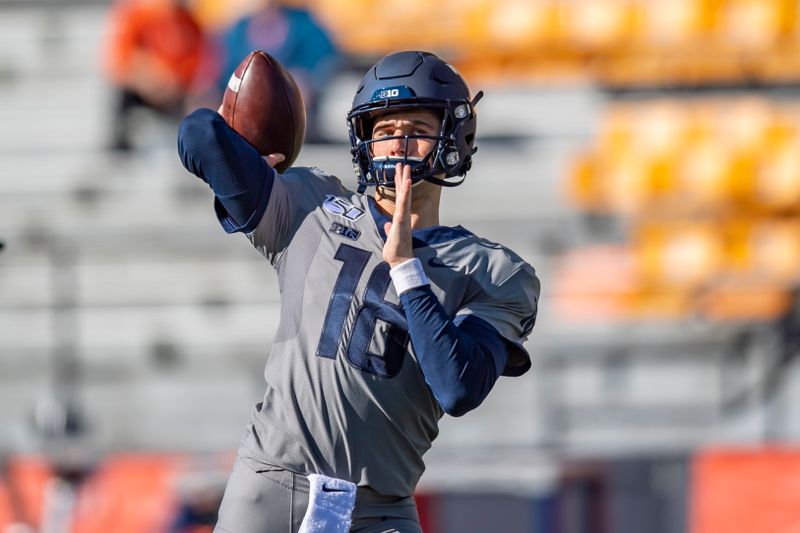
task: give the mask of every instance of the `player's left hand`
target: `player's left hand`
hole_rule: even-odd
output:
[[[395,208],[392,221],[385,224],[384,229],[387,236],[383,251],[383,257],[390,267],[394,267],[414,257],[412,245],[411,226],[411,166],[398,163],[395,170]]]

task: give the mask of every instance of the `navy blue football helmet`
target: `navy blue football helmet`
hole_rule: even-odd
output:
[[[461,184],[472,163],[472,155],[478,150],[474,146],[476,127],[475,106],[484,93],[479,91],[473,99],[465,80],[447,63],[432,53],[417,51],[405,51],[387,55],[371,68],[363,78],[355,95],[352,107],[347,116],[354,169],[358,179],[360,193],[370,186],[394,187],[395,165],[399,162],[411,165],[413,184],[423,179],[441,186],[455,186]],[[408,135],[400,137],[382,137],[381,141],[400,138],[408,144],[409,139],[431,139],[437,141],[434,149],[422,159],[405,156],[375,158],[372,154],[372,126],[376,117],[387,112],[427,108],[441,117],[441,127],[437,136]],[[460,180],[447,180],[459,176]]]

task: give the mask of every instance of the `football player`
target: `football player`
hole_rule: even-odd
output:
[[[368,71],[360,84],[348,116],[351,150],[359,185],[357,193],[347,189],[339,179],[315,168],[292,168],[280,175],[271,168],[283,158],[278,153],[263,158],[214,111],[202,108],[185,118],[179,132],[179,151],[184,166],[214,189],[216,214],[226,232],[242,232],[277,271],[281,295],[281,318],[265,368],[266,392],[252,412],[222,504],[217,531],[234,533],[298,531],[306,513],[316,474],[354,484],[355,505],[340,529],[363,532],[421,532],[413,494],[424,467],[422,457],[438,434],[438,421],[445,415],[460,416],[479,406],[501,375],[518,376],[530,369],[530,358],[523,345],[536,319],[539,284],[533,268],[507,248],[479,237],[463,227],[439,225],[439,203],[443,188],[460,184],[471,165],[476,131],[475,105],[481,93],[473,98],[464,79],[448,64],[432,53],[409,51],[387,55]],[[338,492],[337,484],[322,485],[320,492]]]

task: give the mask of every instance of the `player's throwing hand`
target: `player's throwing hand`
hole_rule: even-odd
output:
[[[384,229],[387,236],[383,251],[383,259],[390,267],[394,267],[414,257],[412,248],[411,223],[411,166],[397,163],[395,171],[395,208],[392,221],[385,223]]]

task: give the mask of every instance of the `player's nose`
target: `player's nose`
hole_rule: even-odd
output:
[[[390,156],[403,156],[407,155],[407,151],[410,151],[411,147],[411,141],[405,136],[392,139],[390,146]]]

